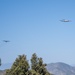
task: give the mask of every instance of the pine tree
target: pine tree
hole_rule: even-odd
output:
[[[39,74],[37,75],[52,75],[47,71],[46,67],[46,64],[43,64],[43,62],[42,58],[38,58],[36,54],[35,53],[32,55],[31,62],[31,69],[35,72]],[[35,75],[36,75],[36,74],[35,73]]]
[[[27,75],[29,70],[29,65],[25,55],[19,55],[18,59],[17,57],[16,59],[11,68],[12,69],[10,69],[6,71],[6,75]]]
[[[31,69],[36,71],[37,69],[38,59],[36,54],[35,52],[32,56],[31,61]]]
[[[6,70],[6,74],[4,75],[51,75],[47,70],[45,67],[46,67],[46,64],[43,64],[43,62],[42,58],[38,58],[36,54],[37,53],[34,53],[31,58],[31,70],[30,67],[25,55],[19,55],[18,58],[17,57],[11,68]]]

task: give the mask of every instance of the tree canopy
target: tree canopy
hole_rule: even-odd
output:
[[[36,54],[37,53],[34,53],[31,58],[31,64],[30,66],[26,57],[26,55],[22,54],[24,55],[19,55],[18,58],[16,58],[15,62],[13,64],[10,69],[8,69],[6,70],[6,74],[4,75],[52,75],[47,71],[46,67],[45,69],[46,64],[43,64],[43,62],[42,58],[38,58]]]

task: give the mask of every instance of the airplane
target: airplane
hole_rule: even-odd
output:
[[[62,22],[71,22],[71,20],[61,19],[63,20],[59,20]]]
[[[7,40],[3,40],[3,42],[7,42],[6,43],[11,41]]]

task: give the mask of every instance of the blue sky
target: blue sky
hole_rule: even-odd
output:
[[[29,60],[32,54],[35,53],[38,55],[36,56],[42,57],[45,63],[60,62],[64,62],[68,64],[75,64],[75,29],[75,15],[74,17],[75,11],[75,0],[61,0],[63,1],[58,0],[54,1],[55,0],[0,0],[0,56],[2,60],[2,63],[10,63],[14,62],[15,58],[19,55],[23,54],[27,55],[27,59]],[[63,23],[65,22],[60,22],[61,19],[69,19],[73,22]],[[1,40],[9,40],[12,42],[6,43],[5,43]]]

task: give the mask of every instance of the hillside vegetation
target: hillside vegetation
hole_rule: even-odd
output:
[[[4,75],[51,75],[47,70],[45,67],[46,67],[46,64],[43,64],[43,62],[42,58],[38,58],[36,54],[34,53],[31,58],[31,66],[30,66],[26,57],[26,55],[19,55],[18,58],[17,57],[11,68],[6,70],[6,74]]]

